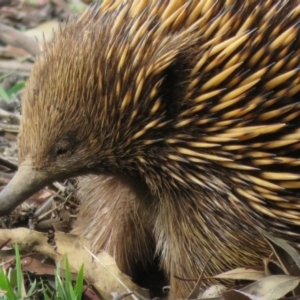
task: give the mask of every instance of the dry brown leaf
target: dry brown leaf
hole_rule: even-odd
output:
[[[233,270],[232,270],[213,276],[213,278],[218,279],[224,279],[241,280],[245,280],[256,281],[266,277],[264,271],[261,271],[248,268],[237,268]]]
[[[295,287],[300,283],[300,278],[295,276],[283,275],[274,275],[262,279],[251,284],[239,290],[244,293],[255,296],[262,300],[275,300],[279,299],[291,291],[295,289]]]
[[[21,259],[22,266],[22,270],[24,271],[28,271],[32,273],[34,273],[38,275],[54,275],[56,267],[49,264],[42,263],[42,262],[36,259],[29,256],[27,256]]]
[[[285,240],[278,238],[275,237],[267,233],[264,232],[262,233],[268,243],[272,249],[282,268],[285,274],[295,276],[300,276],[300,256],[298,251],[288,244]],[[294,294],[300,294],[300,288],[299,286],[295,288]]]
[[[273,250],[278,259],[283,265],[282,267],[286,268],[287,270],[286,271],[291,275],[299,276],[300,274],[300,255],[296,249],[295,249],[291,246],[284,240],[273,236],[267,233],[263,232],[263,236],[267,239],[266,240]],[[290,265],[295,265],[295,263],[297,268],[291,269],[290,270]],[[296,271],[297,275],[295,274],[289,273],[292,271]]]
[[[62,266],[64,266],[64,259],[67,255],[72,272],[77,273],[83,263],[84,265],[84,273],[86,281],[95,287],[103,299],[111,300],[113,298],[111,293],[114,292],[120,294],[127,293],[132,291],[135,293],[127,299],[149,298],[149,294],[146,290],[139,287],[132,282],[129,277],[122,273],[118,268],[113,258],[107,253],[103,251],[96,255],[97,259],[96,261],[86,249],[90,249],[90,242],[85,238],[59,232],[55,232],[56,251],[47,241],[48,237],[47,234],[23,228],[15,229],[0,229],[0,244],[9,239],[11,245],[18,244],[21,250],[33,251],[41,253],[49,256],[56,261],[60,261]],[[139,294],[139,298],[135,296]]]

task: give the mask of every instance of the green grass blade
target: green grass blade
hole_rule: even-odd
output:
[[[12,96],[17,94],[18,92],[24,88],[25,84],[25,82],[21,82],[17,84],[16,84],[8,90],[6,92],[9,98],[12,98]]]
[[[65,276],[66,282],[72,282],[72,277],[70,267],[68,260],[68,259],[66,256],[65,263]]]
[[[2,86],[0,84],[0,96],[3,100],[8,101],[9,101],[10,97],[9,99],[9,96]]]
[[[41,281],[42,287],[42,289],[44,300],[51,300],[56,299],[53,296],[54,293],[53,292],[49,290],[49,288],[44,286],[43,281]],[[50,293],[50,297],[49,295]]]
[[[17,298],[14,292],[6,275],[3,271],[2,267],[0,267],[0,290],[5,291],[6,293],[7,298],[10,300],[17,300]]]
[[[22,298],[23,280],[23,274],[21,264],[21,260],[18,246],[16,243],[15,247],[16,263],[17,287],[17,295],[21,300]]]
[[[77,299],[81,299],[81,298],[83,291],[84,274],[84,265],[82,265],[80,269],[77,277],[75,289],[75,293],[77,297]]]
[[[27,297],[30,297],[34,292],[36,288],[37,283],[36,280],[32,283],[32,284],[29,290],[28,289]]]
[[[0,76],[0,80],[2,80],[8,77],[14,73],[14,71],[8,73],[6,73]]]

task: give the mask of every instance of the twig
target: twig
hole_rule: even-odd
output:
[[[8,132],[13,133],[18,133],[19,131],[19,127],[21,126],[17,125],[9,124],[0,123],[0,131]]]
[[[4,118],[8,118],[15,119],[19,121],[20,121],[21,117],[19,114],[9,112],[1,108],[0,109],[0,117]]]
[[[15,164],[5,159],[0,157],[0,165],[4,166],[12,170],[12,171],[16,171],[18,170],[18,166]]]
[[[19,48],[23,49],[32,55],[35,56],[40,53],[40,49],[39,46],[36,41],[17,30],[15,29],[0,23],[0,40],[5,43]]]

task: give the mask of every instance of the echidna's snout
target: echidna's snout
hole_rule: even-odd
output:
[[[52,181],[53,181],[52,177],[45,171],[37,171],[32,168],[31,160],[27,159],[21,164],[17,173],[9,183],[2,191],[0,194],[0,216],[4,216],[12,211],[20,204],[29,197]]]

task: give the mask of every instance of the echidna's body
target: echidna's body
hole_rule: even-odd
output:
[[[10,210],[27,196],[53,180],[77,175],[103,174],[82,180],[81,196],[84,202],[75,232],[87,235],[93,239],[94,250],[104,247],[114,254],[121,268],[128,271],[136,260],[144,262],[152,259],[154,245],[162,267],[171,279],[171,298],[186,296],[191,286],[186,282],[174,279],[174,275],[184,278],[198,277],[206,261],[214,254],[206,273],[257,262],[261,254],[268,254],[257,229],[264,229],[291,242],[299,243],[300,216],[300,38],[300,6],[297,1],[260,0],[242,1],[209,0],[181,1],[144,1],[136,0],[123,5],[118,1],[106,1],[99,7],[89,9],[81,18],[70,21],[45,48],[44,54],[37,59],[24,94],[22,126],[19,140],[20,158],[20,169],[15,178],[0,196],[2,214]]]

